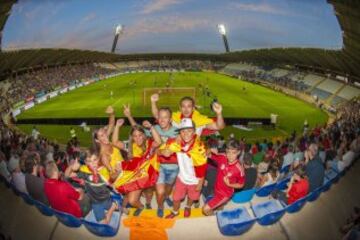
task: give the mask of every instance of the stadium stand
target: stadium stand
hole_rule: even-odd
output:
[[[337,81],[330,79],[326,79],[326,80],[320,83],[316,88],[323,90],[332,94],[334,94],[345,84],[342,82]]]
[[[360,89],[352,86],[347,86],[343,88],[337,95],[339,97],[349,100],[360,95]]]

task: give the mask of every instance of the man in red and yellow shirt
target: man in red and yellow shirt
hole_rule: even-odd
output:
[[[234,189],[239,189],[243,187],[245,183],[245,173],[243,167],[238,159],[240,152],[240,147],[239,143],[235,140],[230,140],[226,145],[226,155],[211,154],[210,159],[217,164],[217,173],[216,180],[214,188],[214,196],[203,208],[203,213],[206,215],[211,215],[213,212],[213,210],[223,205],[230,200],[234,192]]]
[[[222,106],[217,102],[212,103],[212,108],[216,115],[216,121],[206,116],[199,113],[195,108],[195,102],[193,98],[186,96],[181,99],[179,105],[180,111],[172,113],[172,125],[177,128],[179,128],[181,124],[181,120],[185,118],[189,118],[195,123],[196,129],[195,133],[200,137],[204,129],[214,131],[218,131],[224,129],[225,123],[222,114]],[[152,115],[153,113],[154,118],[158,119],[158,113],[159,111],[157,106],[157,102],[159,99],[159,94],[153,94],[151,97]]]
[[[179,169],[179,173],[175,185],[173,196],[174,205],[172,213],[165,218],[175,218],[179,213],[180,203],[186,196],[188,197],[186,206],[184,212],[184,217],[189,217],[191,214],[191,207],[194,201],[199,200],[200,195],[205,176],[207,159],[206,154],[205,145],[195,133],[195,123],[189,118],[183,118],[179,128],[179,136],[175,139],[170,139],[167,143],[164,149],[160,150],[160,154],[167,157],[174,153],[176,153]]]

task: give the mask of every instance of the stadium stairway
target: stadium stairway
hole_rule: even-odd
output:
[[[337,90],[337,91],[328,98],[326,99],[325,103],[330,104],[335,97],[336,97],[338,93],[342,91],[342,90],[348,85],[344,84],[338,89]]]
[[[256,223],[253,226],[249,231],[235,238],[248,239],[342,239],[338,230],[353,211],[353,207],[360,204],[360,193],[357,188],[360,184],[360,164],[358,160],[337,183],[332,185],[329,191],[322,193],[318,199],[313,202],[308,202],[299,212],[292,214],[286,213],[277,223],[267,226],[262,226]],[[51,239],[62,240],[75,239],[79,240],[84,239],[92,239],[97,238],[87,230],[83,225],[78,228],[70,228],[58,222],[54,216],[48,217],[41,214],[36,208],[25,203],[21,197],[15,195],[11,189],[6,187],[4,184],[0,184],[0,233],[14,240],[19,239]],[[178,219],[172,228],[166,230],[169,239],[202,239],[206,240],[225,239],[235,239],[232,237],[227,237],[220,234],[215,216],[210,217],[201,217],[186,219]],[[129,239],[129,229],[125,227],[121,224],[119,231],[116,236],[107,239]],[[122,219],[127,219],[124,215]]]

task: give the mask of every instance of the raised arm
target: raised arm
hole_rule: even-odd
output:
[[[119,131],[121,127],[124,123],[124,119],[118,119],[116,122],[116,123],[112,136],[112,145],[120,149],[122,149],[124,148],[124,144],[123,142],[119,140]]]
[[[216,122],[210,123],[205,127],[211,130],[221,130],[225,128],[225,123],[222,114],[222,105],[216,102],[213,105],[213,109],[216,114],[217,119]]]
[[[151,96],[151,108],[153,116],[156,119],[158,119],[158,111],[157,102],[159,99],[159,95],[160,94],[156,93],[152,95]]]
[[[161,138],[159,134],[152,124],[148,121],[144,121],[143,124],[144,127],[150,130],[152,136],[154,140],[154,147],[156,147],[160,146],[162,142]]]
[[[108,106],[106,110],[106,112],[109,116],[109,122],[107,128],[107,136],[110,136],[111,132],[112,133],[115,123],[115,114],[114,110],[112,106]]]
[[[126,105],[123,105],[124,109],[124,116],[126,116],[127,117],[129,122],[132,127],[137,125],[137,124],[131,114],[130,105],[130,104]]]

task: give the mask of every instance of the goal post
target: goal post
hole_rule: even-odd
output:
[[[188,96],[194,98],[192,99],[196,99],[196,89],[191,87],[165,87],[163,88],[144,88],[143,91],[143,106],[151,106],[151,102],[150,98],[152,94],[158,93],[160,95],[159,104],[161,105],[172,106],[176,106],[179,104],[179,100],[183,97]]]

